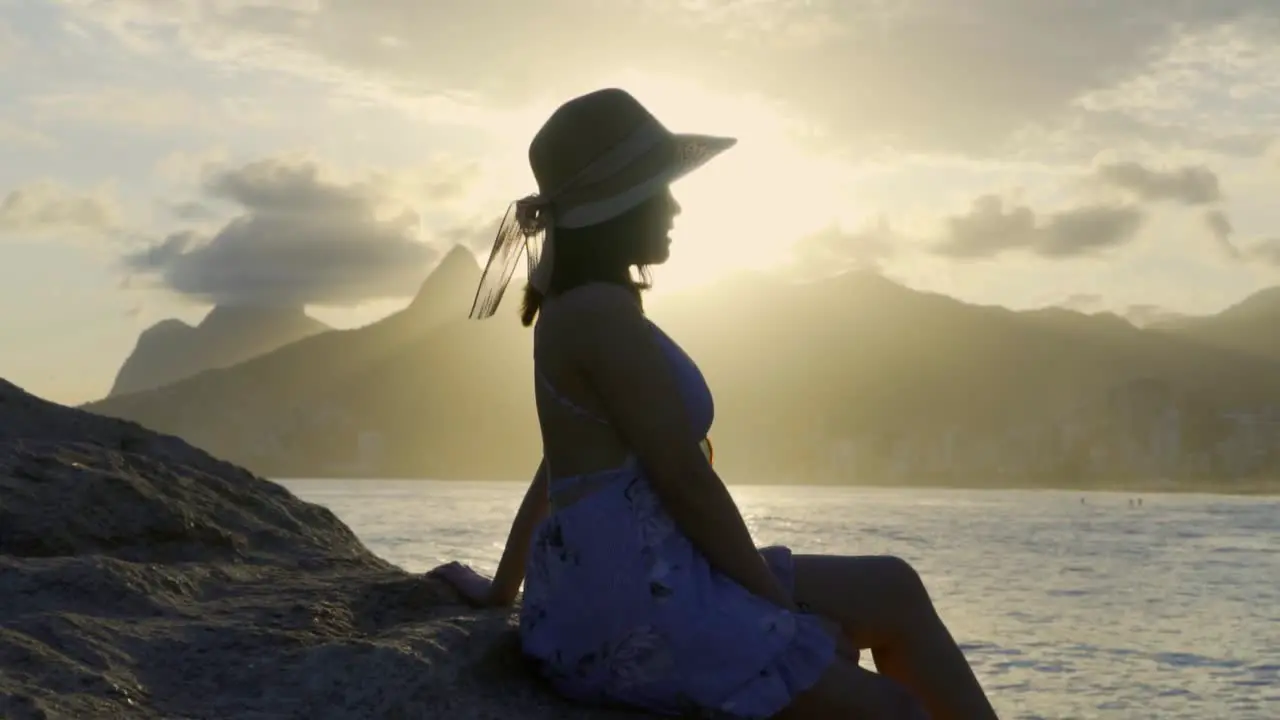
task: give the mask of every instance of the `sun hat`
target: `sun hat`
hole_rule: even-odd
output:
[[[529,160],[539,191],[512,203],[503,218],[477,290],[469,317],[476,320],[494,315],[523,250],[526,257],[530,285],[545,294],[553,271],[555,228],[579,228],[602,223],[631,210],[736,143],[734,138],[669,132],[635,97],[620,89],[603,89],[572,99],[558,108],[536,134],[529,148]]]

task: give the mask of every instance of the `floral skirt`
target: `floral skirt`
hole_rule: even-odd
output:
[[[521,620],[522,647],[563,695],[581,701],[628,706],[660,714],[739,718],[767,718],[783,710],[797,694],[812,686],[834,660],[835,642],[814,617],[788,612],[754,595],[713,568],[664,511],[641,470],[633,464],[589,478],[603,487],[547,518],[535,534],[528,564]],[[792,586],[792,561],[789,549],[774,546],[760,551],[786,588]]]

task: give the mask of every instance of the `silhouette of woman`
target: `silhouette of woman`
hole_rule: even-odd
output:
[[[647,267],[667,260],[673,219],[680,211],[669,184],[734,144],[730,138],[670,133],[628,93],[606,89],[571,100],[556,111],[534,138],[528,154],[540,193],[515,202],[501,226],[473,305],[472,318],[487,318],[495,311],[523,250],[530,272],[522,309],[523,323],[534,326],[535,394],[545,454],[514,521],[495,577],[491,580],[456,562],[432,570],[478,604],[509,605],[525,582],[520,618],[522,648],[564,696],[586,702],[621,704],[663,714],[699,713],[730,718],[920,718],[980,720],[996,716],[914,569],[900,558],[793,555],[786,547],[756,548],[738,509],[712,466],[709,443],[703,441],[712,422],[713,398],[695,363],[643,313],[641,298]],[[879,674],[858,666],[858,652],[870,648]]]

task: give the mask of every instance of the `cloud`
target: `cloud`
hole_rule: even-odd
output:
[[[263,103],[244,97],[221,94],[202,96],[188,89],[92,85],[87,87],[37,94],[25,99],[25,105],[31,116],[41,124],[62,122],[87,123],[133,132],[152,133],[160,131],[200,129],[210,131],[223,131],[227,126],[250,127],[259,130],[282,121],[283,116],[268,111]]]
[[[58,142],[45,133],[24,124],[4,118],[0,118],[0,146],[12,148],[30,148],[40,150],[51,150],[58,146]]]
[[[1128,191],[1143,202],[1172,202],[1184,205],[1205,205],[1215,203],[1223,199],[1218,176],[1205,166],[1187,166],[1166,170],[1156,170],[1135,162],[1121,162],[1102,165],[1097,170],[1097,177],[1103,183]]]
[[[1122,245],[1133,239],[1145,219],[1143,211],[1135,206],[1111,205],[1091,205],[1073,208],[1050,215],[1029,248],[1037,254],[1047,257],[1068,257],[1090,254]]]
[[[1277,129],[1260,116],[1247,118],[1242,122],[1238,113],[1231,119],[1216,123],[1168,112],[1153,113],[1160,117],[1143,119],[1142,114],[1121,110],[1095,108],[1058,128],[1049,138],[1068,147],[1079,147],[1083,152],[1092,142],[1100,152],[1120,146],[1135,146],[1153,152],[1193,149],[1236,158],[1254,158],[1264,155],[1277,137]]]
[[[185,151],[181,150],[170,152],[156,162],[153,171],[157,179],[168,185],[185,185],[199,184],[209,173],[228,162],[229,150],[224,147],[212,147],[199,151]]]
[[[1214,171],[1203,165],[1187,165],[1166,169],[1156,169],[1137,162],[1128,161],[1099,165],[1093,179],[1102,184],[1123,190],[1140,202],[1149,204],[1166,202],[1184,206],[1197,207],[1220,204],[1224,198],[1219,177]],[[1233,260],[1240,260],[1244,257],[1232,240],[1234,229],[1228,214],[1222,208],[1209,208],[1203,212],[1202,221],[1210,233],[1216,247],[1227,257]]]
[[[1270,265],[1280,267],[1280,237],[1262,240],[1251,246],[1249,251],[1251,256]]]
[[[174,217],[180,220],[193,222],[211,220],[218,218],[222,214],[208,203],[196,200],[190,200],[170,203],[166,206],[166,210]]]
[[[344,182],[310,160],[273,158],[210,173],[204,183],[205,201],[232,204],[239,213],[211,237],[189,230],[174,232],[158,242],[127,255],[123,262],[128,271],[149,276],[174,292],[200,302],[275,305],[355,305],[369,300],[412,296],[439,250],[419,240],[420,215],[396,195],[394,186],[379,178]]]
[[[1248,258],[1257,262],[1275,267],[1280,267],[1280,237],[1276,237],[1260,240],[1250,245],[1242,251]]]
[[[1155,327],[1172,325],[1187,319],[1187,315],[1153,304],[1130,304],[1119,313],[1132,324],[1141,328]]]
[[[37,118],[44,122],[59,120],[88,121],[144,131],[199,125],[209,108],[209,102],[202,103],[195,98],[183,93],[171,92],[150,92],[136,88],[116,87],[96,88],[45,94],[29,98],[27,103]]]
[[[837,224],[832,224],[797,241],[793,248],[797,270],[805,274],[816,273],[829,274],[854,269],[881,271],[884,261],[892,257],[903,240],[890,226],[886,219],[880,218],[876,224],[856,230],[847,230]]]
[[[433,240],[438,244],[445,247],[460,245],[482,254],[486,257],[492,248],[500,225],[502,221],[502,216],[495,216],[486,220],[474,219],[446,227],[433,233]]]
[[[841,1],[714,3],[679,0],[552,0],[504,3],[497,22],[492,3],[404,2],[400,0],[332,0],[328,2],[155,2],[151,0],[63,0],[78,20],[96,22],[141,52],[170,53],[175,43],[198,56],[296,73],[340,84],[349,91],[376,86],[407,100],[436,95],[491,106],[516,107],[555,99],[600,83],[642,61],[644,72],[685,76],[693,66],[705,84],[731,94],[751,93],[778,101],[819,130],[828,144],[864,150],[885,148],[978,154],[999,152],[1021,135],[1080,128],[1104,131],[1085,120],[1100,114],[1121,115],[1133,122],[1125,135],[1168,126],[1168,111],[1213,91],[1246,93],[1251,82],[1276,75],[1273,60],[1259,51],[1246,66],[1247,51],[1274,45],[1280,6],[1270,0],[1108,2],[984,0],[917,0],[907,3]],[[531,51],[530,38],[555,52]],[[1238,68],[1222,61],[1233,48]]]
[[[1065,258],[1090,255],[1123,245],[1133,239],[1145,219],[1142,209],[1132,205],[1085,205],[1056,212],[1041,218],[1029,207],[1021,205],[1006,208],[1004,200],[996,195],[985,195],[976,199],[968,213],[945,218],[943,239],[932,247],[934,252],[945,257],[964,260],[990,258],[1012,251],[1023,251],[1047,258]]]
[[[1232,241],[1234,230],[1232,223],[1226,213],[1219,209],[1213,209],[1205,212],[1203,220],[1217,245],[1226,256],[1234,260],[1242,259],[1242,254]]]
[[[463,160],[445,155],[438,155],[431,160],[429,172],[402,173],[391,179],[402,187],[403,192],[419,197],[430,197],[434,204],[451,203],[462,200],[480,179],[482,175],[479,163],[472,160]]]
[[[1100,309],[1104,301],[1103,295],[1096,293],[1073,293],[1065,298],[1056,305],[1060,307],[1081,312],[1091,312]]]
[[[106,233],[119,225],[119,210],[111,199],[101,194],[81,194],[57,183],[41,181],[29,184],[10,191],[0,202],[0,234],[30,235]]]
[[[26,50],[26,43],[23,38],[4,18],[0,18],[0,69],[7,69],[12,60]]]

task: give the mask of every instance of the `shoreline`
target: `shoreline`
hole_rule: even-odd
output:
[[[1007,483],[918,483],[865,482],[861,483],[815,482],[800,483],[741,481],[725,483],[730,486],[797,488],[838,488],[888,490],[949,490],[972,491],[1037,491],[1158,495],[1168,494],[1187,495],[1195,494],[1240,497],[1280,497],[1280,480],[1260,481],[1237,481],[1230,484],[1205,483],[1139,482],[1099,485],[1056,483],[1040,484],[1011,482]],[[526,481],[507,478],[466,478],[351,476],[269,476],[272,481],[318,481],[358,483],[372,481],[403,482],[485,483],[525,483]]]

